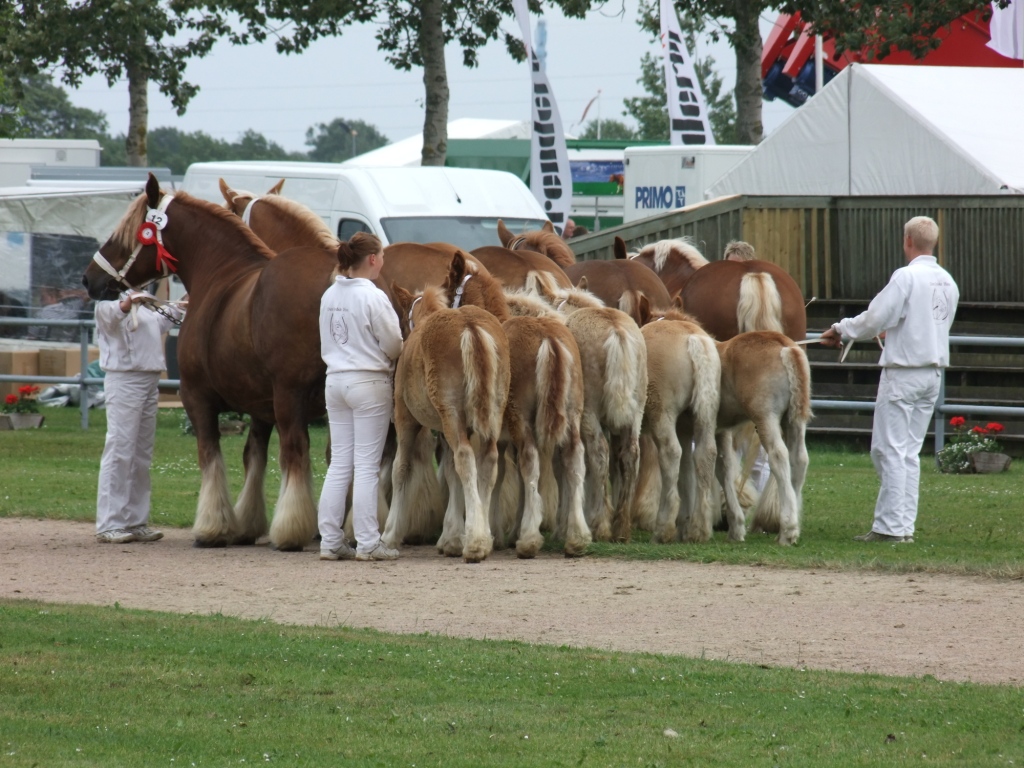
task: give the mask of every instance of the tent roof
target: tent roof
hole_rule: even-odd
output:
[[[420,165],[423,142],[421,133],[357,156],[341,163],[343,168],[366,167],[407,167]],[[448,122],[448,139],[493,139],[530,138],[530,123],[526,121],[463,118]]]
[[[1024,118],[1024,69],[874,65],[854,65],[845,69],[817,96],[798,109],[749,156],[708,190],[709,197],[733,194],[798,195],[892,195],[1024,193]]]
[[[74,235],[91,237],[102,243],[106,240],[131,203],[143,189],[143,183],[100,184],[88,188],[78,185],[55,187],[34,186],[0,188],[0,232],[17,232]]]

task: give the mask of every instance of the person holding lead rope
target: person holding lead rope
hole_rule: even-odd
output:
[[[159,394],[158,385],[161,372],[166,369],[162,339],[164,334],[183,317],[182,309],[168,302],[158,311],[150,311],[153,297],[144,292],[130,289],[115,300],[97,302],[95,309],[96,334],[100,355],[100,364],[105,373],[104,383],[107,418],[107,431],[98,480],[96,538],[101,543],[151,542],[163,538],[163,533],[149,526],[151,494],[150,466],[152,461]]]

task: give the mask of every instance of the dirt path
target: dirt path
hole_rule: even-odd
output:
[[[499,552],[478,566],[443,558],[427,547],[407,548],[397,563],[320,562],[313,547],[300,554],[275,553],[265,547],[192,550],[189,530],[168,530],[165,540],[154,544],[98,545],[89,524],[0,518],[0,597],[127,607],[199,614],[215,613],[295,624],[368,627],[394,632],[427,632],[460,637],[522,640],[527,642],[682,655],[784,666],[904,675],[932,675],[941,679],[1024,685],[1024,588],[1020,583],[940,576],[795,571],[671,562],[644,563],[592,558],[571,561],[551,554],[523,562]]]

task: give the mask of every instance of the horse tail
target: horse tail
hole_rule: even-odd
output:
[[[721,377],[721,361],[712,337],[701,334],[690,334],[687,343],[695,378],[693,410],[694,421],[705,426],[714,432],[716,425],[720,399]]]
[[[751,331],[773,331],[782,333],[782,301],[776,285],[771,275],[765,272],[752,272],[743,276],[740,286],[739,300],[737,306],[737,324],[740,333]]]
[[[810,384],[810,375],[809,364],[805,352],[801,347],[794,345],[785,345],[780,352],[782,363],[786,371],[789,382],[790,396],[788,414],[789,421],[805,424],[812,418]]]
[[[499,395],[498,378],[500,374],[500,364],[497,341],[486,329],[472,323],[462,331],[460,342],[465,380],[465,391],[467,407],[467,420],[469,427],[487,439],[499,437],[504,410]]]
[[[568,427],[565,404],[572,375],[572,356],[562,343],[554,339],[547,338],[542,341],[537,354],[536,383],[539,400],[537,415],[537,440],[539,444],[553,446],[562,444],[567,437]]]
[[[603,345],[605,354],[605,376],[602,407],[610,426],[619,427],[634,423],[637,413],[642,413],[644,404],[639,398],[646,396],[646,386],[641,387],[641,373],[646,374],[646,357],[643,337],[629,332],[629,327],[624,323],[616,323],[612,328]]]

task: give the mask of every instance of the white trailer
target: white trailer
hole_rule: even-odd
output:
[[[63,168],[84,167],[98,167],[100,163],[101,145],[95,140],[45,139],[0,139],[0,187],[23,187],[31,177],[33,166],[46,166]]]
[[[705,201],[707,189],[754,150],[754,146],[713,145],[707,146],[674,145],[666,146],[627,147],[625,152],[624,223]]]

